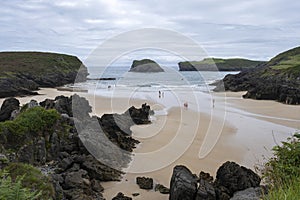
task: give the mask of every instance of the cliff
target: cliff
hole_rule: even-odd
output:
[[[180,72],[181,71],[240,71],[253,68],[261,64],[266,62],[262,61],[256,61],[238,58],[231,59],[211,58],[206,58],[201,61],[190,61],[180,62],[178,63]]]
[[[243,97],[245,98],[260,99],[270,100],[274,100],[288,104],[300,104],[300,47],[298,47],[281,53],[273,58],[268,62],[253,69],[246,71],[240,73],[236,75],[227,75],[223,80],[225,90],[236,91],[248,91]],[[222,86],[222,82],[221,81],[215,90],[220,90]]]
[[[41,87],[56,87],[71,83],[85,81],[88,74],[86,68],[83,64],[77,57],[69,55],[53,53],[33,52],[0,52],[0,98],[14,96],[37,94],[33,91]],[[82,70],[78,73],[80,68]]]
[[[130,71],[131,72],[164,72],[164,71],[159,64],[158,64],[154,61],[150,59],[143,59],[141,60],[134,60],[131,66]]]

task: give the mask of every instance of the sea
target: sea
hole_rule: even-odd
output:
[[[113,95],[119,97],[128,97],[129,94],[136,93],[145,94],[162,92],[161,94],[168,92],[178,92],[182,91],[184,92],[189,91],[207,93],[211,92],[214,87],[210,84],[223,79],[228,74],[236,74],[236,71],[228,71],[224,72],[218,71],[179,71],[177,67],[173,66],[163,67],[165,72],[159,72],[153,73],[149,72],[145,73],[135,72],[129,72],[129,67],[119,66],[103,67],[91,66],[88,69],[89,74],[87,82],[83,83],[79,83],[69,87],[79,87],[87,89],[91,93],[102,96],[109,96]],[[140,94],[140,98],[144,97]]]

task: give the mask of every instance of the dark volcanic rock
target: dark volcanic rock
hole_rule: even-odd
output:
[[[225,163],[218,169],[216,179],[214,184],[218,187],[224,187],[228,189],[228,195],[231,196],[236,192],[239,191],[252,187],[257,187],[260,185],[260,181],[261,181],[260,177],[250,169],[244,167],[237,164],[233,162],[227,162]]]
[[[142,190],[143,189],[149,190],[153,189],[153,180],[152,178],[142,177],[138,177],[136,178],[136,182]]]
[[[111,199],[114,200],[132,200],[132,198],[130,197],[125,196],[123,193],[119,192],[114,198]]]
[[[262,189],[260,187],[252,188],[253,187],[240,191],[236,192],[230,200],[260,200],[262,196]]]
[[[155,191],[158,191],[162,194],[169,194],[170,193],[170,189],[166,187],[165,186],[160,184],[156,184],[155,187]]]
[[[7,98],[9,99],[5,99],[1,107],[0,114],[0,122],[5,121],[10,119],[12,115],[12,112],[16,110],[19,110],[19,107],[20,103],[18,99],[14,98]]]
[[[164,71],[155,61],[148,59],[144,59],[142,60],[134,60],[131,66],[130,71],[131,72],[164,72]]]
[[[189,169],[184,166],[176,166],[173,170],[173,172],[170,184],[170,193],[169,200],[194,200],[196,196],[197,192],[197,177],[196,177],[191,173]]]
[[[216,192],[213,183],[213,177],[208,173],[204,173],[206,172],[201,171],[199,175],[199,177],[197,193],[195,200],[216,200]]]
[[[139,142],[131,137],[127,137],[131,135],[131,132],[130,127],[135,124],[146,124],[150,123],[149,116],[150,108],[148,105],[144,104],[143,103],[142,108],[138,109],[134,107],[129,108],[124,114],[104,114],[101,118],[97,118],[100,124],[102,129],[107,136],[112,142],[116,144],[121,148],[127,151],[132,151],[135,146]]]
[[[119,169],[125,166],[129,163],[132,149],[138,141],[133,139],[129,134],[123,131],[123,129],[130,130],[130,126],[134,124],[141,124],[150,123],[149,118],[149,113],[150,107],[145,104],[140,108],[131,107],[124,114],[118,114],[104,115],[101,119],[94,116],[90,118],[91,107],[86,99],[75,95],[70,97],[58,96],[54,100],[48,99],[39,103],[32,101],[22,108],[23,113],[30,111],[28,107],[34,107],[37,119],[40,115],[46,114],[46,119],[39,119],[43,125],[48,120],[53,122],[41,130],[32,129],[29,134],[21,129],[21,133],[15,134],[12,129],[4,128],[0,130],[0,147],[3,154],[2,158],[7,158],[7,162],[22,162],[41,167],[45,172],[51,176],[56,196],[55,200],[68,199],[79,199],[86,200],[103,199],[101,192],[103,192],[103,188],[100,183],[102,181],[118,181],[123,173]],[[19,110],[19,104],[18,100],[12,98],[5,101],[1,110],[5,113],[7,117],[11,115],[11,111],[16,109]],[[96,142],[97,144],[104,143],[97,149],[100,153],[92,149],[92,156],[88,148]],[[121,152],[127,152],[127,154],[117,154],[115,150],[108,145],[109,142],[113,142]],[[86,137],[85,132],[78,132],[83,130],[92,133],[93,137]],[[107,158],[113,159],[108,164],[104,164]],[[98,161],[93,155],[101,155]],[[93,126],[101,127],[101,132]],[[56,112],[45,109],[56,109]],[[116,161],[119,165],[111,163]],[[6,162],[0,164],[5,165]]]

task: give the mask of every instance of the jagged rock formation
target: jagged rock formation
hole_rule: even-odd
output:
[[[258,65],[265,63],[264,61],[255,61],[246,59],[236,58],[231,59],[211,58],[206,58],[201,61],[189,61],[179,62],[178,64],[180,72],[181,71],[240,71],[250,69],[255,67]]]
[[[261,178],[251,170],[241,166],[233,162],[225,162],[218,170],[216,179],[213,183],[213,178],[207,173],[201,172],[198,178],[195,174],[192,174],[190,170],[184,166],[176,166],[173,170],[173,172],[170,184],[170,194],[169,199],[172,200],[229,200],[233,196],[235,192],[241,191],[250,188],[255,187],[259,187]],[[246,195],[250,195],[249,193]]]
[[[143,59],[141,60],[134,60],[131,66],[130,71],[131,72],[164,72],[164,70],[154,61],[150,59]]]
[[[0,52],[0,69],[1,73],[0,78],[0,98],[27,95],[33,95],[38,94],[33,90],[38,90],[39,87],[56,87],[71,83],[85,81],[88,74],[86,68],[83,64],[77,57],[63,54],[35,52]]]
[[[275,100],[283,103],[290,104],[300,104],[300,47],[298,47],[282,53],[278,55],[273,58],[268,62],[253,69],[247,71],[243,71],[236,75],[227,75],[223,80],[216,84],[215,91],[221,91],[225,90],[236,91],[247,91],[247,93],[242,97],[246,98],[250,98],[260,100]]]
[[[55,194],[52,198],[57,200],[66,199],[99,200],[103,199],[101,181],[115,181],[119,180],[123,172],[119,170],[130,162],[130,153],[138,141],[134,140],[126,133],[118,127],[119,124],[110,120],[105,121],[95,116],[90,117],[91,107],[86,99],[76,95],[69,97],[59,96],[54,99],[47,99],[40,103],[33,101],[23,106],[19,110],[19,102],[13,98],[6,100],[2,106],[5,111],[4,106],[12,107],[20,112],[15,119],[0,122],[0,155],[8,161],[0,164],[1,168],[12,162],[16,162],[27,163],[41,168],[52,180]],[[139,109],[132,107],[123,114],[118,115],[118,121],[128,130],[135,122],[142,123],[150,123],[149,118],[149,113],[150,107],[145,104]],[[93,157],[89,147],[93,146],[94,140],[100,147],[101,159]],[[108,141],[115,144],[127,154],[118,154],[109,148],[103,148],[108,145]],[[111,158],[119,165],[107,165],[101,161]],[[89,129],[96,124],[103,129]],[[85,130],[94,136],[92,137],[86,137]],[[7,116],[11,113],[13,109],[9,109]],[[116,136],[114,130],[119,130]],[[140,117],[142,120],[134,120]],[[118,114],[108,114],[112,116]],[[133,119],[129,120],[132,115]]]

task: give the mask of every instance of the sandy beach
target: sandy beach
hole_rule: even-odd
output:
[[[153,178],[155,182],[169,187],[173,167],[177,165],[186,165],[192,172],[197,174],[201,171],[209,172],[214,175],[219,166],[224,162],[228,160],[234,161],[245,166],[253,169],[255,165],[263,163],[263,157],[267,157],[271,155],[271,148],[276,144],[283,140],[299,128],[300,112],[300,107],[281,104],[273,101],[259,101],[244,99],[240,98],[243,93],[236,93],[226,92],[226,98],[221,98],[223,94],[213,93],[212,96],[218,100],[215,101],[226,101],[226,118],[213,117],[209,112],[197,112],[191,108],[185,109],[182,107],[173,107],[167,108],[167,113],[154,115],[152,124],[132,127],[133,137],[137,139],[141,142],[135,150],[133,154],[133,159],[129,167],[125,169],[126,173],[121,182],[107,182],[102,184],[105,189],[104,196],[107,200],[115,196],[118,192],[122,192],[126,195],[131,197],[133,193],[141,194],[133,199],[151,199],[164,200],[168,199],[168,195],[164,195],[157,192],[143,190],[139,189],[135,181],[136,176],[144,176]],[[158,101],[132,98],[110,98],[98,96],[86,93],[77,93],[88,99],[93,108],[93,114],[100,116],[105,113],[121,113],[128,109],[132,105],[139,107],[142,103],[147,103],[158,113],[166,107]],[[42,95],[18,98],[22,104],[28,102],[32,99],[39,101],[49,98],[54,98],[59,95],[71,96],[74,92],[62,91],[48,88],[38,91]],[[215,140],[215,144],[204,158],[200,158],[199,152],[205,138],[209,138]],[[218,126],[222,127],[220,134],[213,135],[212,133],[218,133]],[[216,107],[216,113],[221,112],[222,108]]]

